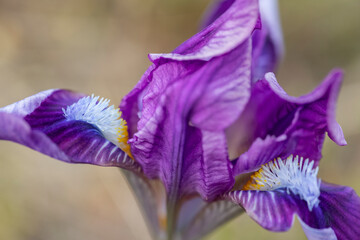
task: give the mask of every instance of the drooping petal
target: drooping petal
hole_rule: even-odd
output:
[[[336,101],[342,79],[342,72],[338,70],[334,70],[328,76],[315,90],[308,94],[300,97],[296,97],[288,96],[285,92],[278,84],[273,74],[267,74],[264,80],[259,81],[253,85],[251,97],[241,117],[233,126],[229,128],[229,144],[231,148],[240,149],[237,153],[241,157],[234,163],[236,174],[257,170],[261,165],[274,159],[265,159],[264,157],[272,156],[277,157],[286,157],[292,154],[302,156],[317,161],[321,158],[321,148],[327,131],[331,139],[341,146],[346,144],[341,128],[335,118],[335,109]],[[248,138],[236,138],[240,133]],[[241,154],[244,148],[246,152]],[[272,135],[272,140],[268,137]]]
[[[324,219],[334,231],[336,235],[339,240],[346,240],[355,239],[359,238],[360,234],[360,198],[352,188],[344,186],[335,185],[323,182],[322,181],[321,189],[320,202],[320,206],[324,214]]]
[[[319,205],[315,207],[310,211],[306,202],[295,195],[284,190],[264,191],[234,191],[229,194],[230,199],[244,208],[248,215],[264,228],[273,231],[286,231],[290,229],[293,224],[295,214],[299,217],[306,235],[311,239],[338,239],[345,240],[356,239],[359,235],[360,227],[360,199],[352,189],[348,187],[339,186],[322,183],[320,189]]]
[[[68,156],[59,149],[57,145],[50,140],[45,134],[40,131],[31,129],[28,123],[20,117],[4,112],[0,112],[0,126],[2,126],[0,129],[0,139],[5,140],[12,141],[26,146],[49,156],[64,161],[69,161]]]
[[[13,141],[22,144],[35,150],[65,162],[74,163],[82,163],[93,164],[103,166],[115,166],[138,171],[140,166],[115,145],[105,138],[97,127],[84,121],[68,120],[64,115],[63,109],[79,100],[85,95],[65,90],[49,90],[35,95],[1,109],[0,110],[0,119],[2,128],[0,128],[0,139]]]
[[[220,56],[232,50],[248,39],[249,39],[256,25],[258,18],[258,0],[234,0],[230,7],[211,24],[182,44],[171,53],[165,54],[150,54],[150,58],[153,62],[160,58],[164,58],[183,61],[186,60],[208,60],[214,57]]]
[[[325,228],[319,229],[311,227],[301,220],[301,218],[297,218],[300,222],[305,234],[308,239],[309,240],[338,240],[334,231],[332,228]]]
[[[308,209],[306,202],[295,197],[287,194],[286,191],[258,191],[253,190],[249,191],[234,191],[229,194],[232,201],[238,204],[243,207],[248,215],[264,228],[268,230],[275,231],[286,231],[290,229],[293,224],[294,219],[294,215],[299,209],[303,211],[307,211]]]
[[[47,97],[51,95],[55,92],[59,90],[55,89],[48,89],[50,90],[43,91],[32,96],[26,98],[22,100],[9,105],[0,109],[1,112],[11,113],[20,117],[23,117],[32,112],[41,105],[41,104]],[[74,98],[74,102],[75,101],[82,96],[76,96],[75,94],[70,98]]]

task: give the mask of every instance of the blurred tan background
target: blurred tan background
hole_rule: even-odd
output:
[[[0,107],[49,88],[66,88],[110,98],[115,106],[136,83],[148,66],[147,52],[169,52],[197,31],[197,24],[209,0],[52,0],[43,1],[0,0]],[[82,165],[71,165],[56,161],[19,145],[7,142],[0,142],[0,239],[31,240],[94,239],[149,239],[148,233],[131,193],[118,170]],[[359,0],[342,0],[295,1],[279,0],[286,44],[286,56],[278,74],[278,80],[287,91],[294,95],[301,95],[313,89],[333,67],[342,67],[346,72],[346,77],[339,100],[337,118],[342,126],[349,146],[339,147],[327,139],[324,149],[324,159],[321,164],[320,177],[330,182],[352,186],[360,194],[360,17],[359,12],[360,4]],[[271,233],[260,228],[244,214],[207,237],[206,240],[227,239],[306,239],[298,223],[288,233]]]

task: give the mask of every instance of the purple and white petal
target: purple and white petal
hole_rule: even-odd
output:
[[[299,199],[289,195],[284,191],[279,190],[277,191],[258,191],[252,190],[250,191],[234,191],[229,194],[230,199],[234,202],[238,204],[245,209],[246,213],[260,225],[264,228],[268,230],[275,231],[286,231],[290,229],[293,224],[294,220],[295,214],[298,210],[309,211],[305,201]]]
[[[65,162],[74,163],[84,163],[105,166],[115,166],[137,171],[139,170],[139,165],[135,162],[117,146],[105,138],[98,127],[85,121],[75,120],[69,120],[64,114],[64,109],[80,100],[84,95],[65,90],[48,90],[25,99],[16,103],[0,109],[0,119],[2,128],[0,130],[0,139],[12,141],[22,144],[35,150]]]
[[[345,186],[334,185],[328,183],[322,182],[320,190],[321,190],[320,201],[320,206],[325,215],[324,219],[328,224],[334,231],[336,235],[338,240],[348,240],[355,239],[359,238],[360,234],[360,198],[352,188]]]
[[[298,218],[299,221],[301,225],[308,240],[338,240],[334,231],[332,228],[325,228],[319,229],[308,226],[306,223],[301,220],[301,218]]]
[[[0,129],[0,139],[5,140],[12,141],[26,146],[49,156],[66,162],[70,161],[67,155],[41,131],[32,129],[29,124],[20,117],[9,113],[4,112],[0,112],[0,126],[2,126]]]
[[[272,191],[259,191],[255,190],[245,191],[236,191],[229,193],[229,199],[243,207],[249,216],[265,229],[278,232],[287,231],[291,228],[297,215],[307,224],[314,228],[321,229],[326,229],[330,227],[323,221],[324,217],[324,214],[319,206],[315,207],[310,212],[306,201],[302,200],[297,196],[284,190],[279,189]]]
[[[320,189],[319,204],[310,210],[306,201],[302,200],[297,196],[285,190],[261,191],[249,190],[251,191],[234,191],[229,193],[229,199],[243,207],[250,217],[254,219],[257,223],[266,229],[273,231],[286,231],[290,229],[293,224],[295,215],[298,216],[306,235],[310,239],[335,239],[344,240],[357,239],[360,233],[360,197],[356,194],[354,190],[348,187],[334,185],[322,182]]]
[[[66,90],[52,89],[48,89],[50,90],[43,91],[12,104],[2,108],[0,108],[0,112],[5,112],[9,113],[14,114],[20,117],[23,117],[31,113],[41,105],[45,100],[49,100],[49,98],[57,97],[59,102],[66,102],[71,103],[75,102],[80,98],[85,96],[85,95]]]

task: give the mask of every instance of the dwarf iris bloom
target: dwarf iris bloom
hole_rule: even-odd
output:
[[[346,144],[341,129],[335,119],[335,104],[342,77],[341,71],[335,69],[313,93],[298,98],[289,96],[281,89],[272,73],[264,74],[269,71],[274,71],[282,54],[282,39],[275,5],[261,2],[259,11],[258,0],[226,0],[218,3],[209,11],[202,30],[170,53],[149,55],[152,64],[132,91],[124,97],[118,109],[110,105],[108,100],[64,90],[51,90],[45,91],[0,109],[0,138],[20,143],[55,158],[67,162],[119,167],[128,171],[124,172],[138,197],[149,223],[154,239],[197,239],[231,218],[245,210],[260,224],[270,230],[287,230],[294,214],[299,214],[307,234],[332,234],[340,239],[350,239],[343,236],[335,225],[338,221],[338,215],[344,208],[333,205],[340,195],[352,190],[327,186],[316,179],[316,168],[321,157],[321,149],[326,132],[339,145]],[[272,206],[275,194],[279,197],[279,206],[283,206],[287,212],[276,211],[266,216],[267,206]],[[236,181],[237,177],[246,173],[254,175],[243,182]],[[291,154],[312,159],[305,162],[291,159]],[[352,215],[344,214],[342,220],[351,226]],[[294,182],[287,182],[289,172],[294,176]],[[229,150],[233,151],[237,159],[230,159]],[[359,198],[353,194],[350,200],[356,203]],[[302,183],[310,184],[308,188],[301,188]],[[286,160],[270,161],[279,157]],[[360,207],[355,204],[353,208],[358,211]],[[305,207],[307,211],[296,211]],[[283,220],[273,222],[278,217]]]

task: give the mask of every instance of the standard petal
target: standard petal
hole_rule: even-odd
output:
[[[269,159],[272,160],[278,157],[283,157],[281,155],[284,151],[286,147],[287,140],[286,135],[282,135],[278,137],[272,136],[268,136],[264,139],[258,138],[254,141],[249,150],[240,156],[239,158],[231,162],[234,164],[233,173],[235,176],[244,173],[251,172],[257,170],[260,166],[269,162]]]
[[[251,50],[251,46],[250,41],[245,41],[244,43],[225,56],[216,59],[208,66],[212,74],[209,77],[202,95],[193,107],[193,113],[190,120],[193,125],[205,130],[218,130],[225,129],[239,117],[250,97],[250,88]]]
[[[223,132],[219,132],[201,131],[191,127],[188,131],[193,133],[187,135],[192,137],[186,142],[185,149],[193,149],[185,152],[182,175],[181,189],[183,194],[193,194],[197,192],[203,197],[201,198],[211,201],[216,196],[220,195],[225,191],[229,191],[232,187],[234,183],[234,179],[232,175],[231,163],[227,160],[228,158],[225,135]]]
[[[259,20],[258,25],[254,30],[251,37],[252,41],[252,81],[254,82],[264,77],[265,73],[270,72],[275,72],[280,61],[282,60],[284,52],[284,47],[283,38],[279,16],[278,9],[278,4],[277,0],[260,0],[259,3],[261,23]],[[210,25],[212,23],[231,7],[235,0],[215,0],[210,6],[205,15],[203,21],[203,27]]]
[[[210,25],[211,24],[218,18],[233,4],[235,0],[214,0],[209,6],[204,15],[201,23],[202,28],[204,28]]]
[[[105,139],[99,130],[93,125],[83,121],[67,120],[64,115],[63,109],[77,101],[84,95],[65,90],[50,90],[35,95],[1,109],[0,112],[0,119],[2,128],[0,130],[0,139],[13,141],[22,144],[35,150],[65,162],[74,163],[82,163],[93,164],[103,166],[116,166],[131,170],[139,171],[139,165],[136,163],[114,144]]]
[[[211,160],[204,161],[203,154],[202,140],[203,136],[200,130],[188,125],[186,119],[189,115],[192,104],[199,96],[204,87],[203,80],[207,80],[207,76],[204,71],[206,68],[194,73],[192,69],[181,66],[183,71],[180,72],[176,62],[162,65],[153,74],[154,79],[165,80],[167,79],[164,77],[175,78],[170,86],[164,85],[168,82],[151,82],[156,85],[148,90],[148,94],[143,97],[144,106],[138,126],[139,130],[134,136],[132,140],[132,152],[137,161],[142,165],[146,175],[151,178],[161,178],[165,186],[168,193],[176,199],[182,194],[181,191],[186,191],[189,187],[181,183],[182,176],[186,175],[185,169],[197,173],[203,169],[197,169],[187,168],[187,158],[196,165],[206,170],[208,167],[201,164],[210,164]],[[226,176],[226,181],[217,182],[217,184],[223,184],[224,191],[229,189],[229,181],[232,182],[228,167],[225,166],[223,175],[220,170],[219,176]],[[218,193],[218,190],[209,192],[201,190],[201,185],[197,189],[193,187],[192,192],[197,190],[201,191],[200,194],[207,193],[202,196],[206,199],[214,197],[206,195],[212,192]],[[202,175],[200,181],[204,181],[207,183],[213,181],[209,175]],[[226,159],[221,158],[225,165],[229,164]],[[223,156],[224,150],[217,152]],[[163,91],[163,95],[158,93]],[[197,139],[201,140],[199,142],[195,141]],[[177,82],[176,77],[180,78]]]
[[[232,50],[241,44],[247,39],[249,39],[256,25],[258,18],[258,0],[235,0],[227,10],[211,24],[200,32],[182,44],[171,53],[165,54],[152,54],[149,56],[152,61],[155,61],[160,58],[164,58],[183,61],[184,60],[208,60],[214,57],[222,55]]]
[[[284,46],[283,39],[282,30],[279,17],[278,8],[278,0],[259,0],[261,22],[262,24],[261,29],[256,29],[254,32],[252,37],[253,41],[253,51],[252,78],[253,82],[263,78],[266,72],[275,72],[277,68],[279,63],[282,59],[284,54]]]
[[[306,95],[299,97],[295,97],[287,95],[277,82],[275,78],[274,74],[270,73],[265,76],[272,90],[278,97],[287,102],[296,104],[300,105],[304,105],[304,118],[309,118],[310,115],[315,120],[319,122],[322,121],[326,121],[322,124],[326,125],[326,130],[329,134],[329,136],[333,141],[339,145],[346,145],[346,143],[342,130],[340,126],[337,122],[335,117],[336,109],[336,104],[340,88],[342,83],[343,77],[343,71],[339,69],[333,69],[328,75],[320,85],[314,90],[310,93]],[[314,106],[309,104],[314,103],[318,103]],[[313,107],[308,109],[308,106]],[[304,122],[307,120],[300,120]]]
[[[229,146],[233,149],[239,149],[236,153],[240,158],[235,164],[235,169],[248,172],[256,170],[261,166],[256,163],[263,164],[264,160],[257,157],[256,152],[264,152],[259,157],[267,155],[272,156],[274,152],[278,153],[280,157],[286,157],[292,154],[297,155],[317,161],[321,158],[321,148],[327,131],[331,139],[340,145],[346,144],[341,128],[335,118],[335,109],[336,101],[342,79],[342,73],[337,70],[331,72],[325,80],[315,90],[308,94],[300,97],[296,97],[288,96],[285,92],[278,84],[273,74],[267,74],[266,79],[256,82],[252,89],[251,97],[241,116],[234,125],[229,128],[228,133]],[[271,136],[275,139],[284,135],[286,140],[282,141],[278,141],[278,146],[273,140],[270,145],[270,140],[264,141]],[[254,156],[251,164],[252,168],[247,162],[242,163],[240,159],[249,159],[250,155]],[[240,138],[236,137],[240,134],[247,136],[247,138]],[[284,149],[279,152],[280,147]]]
[[[207,133],[218,134],[218,139],[222,140],[224,129],[230,125],[240,114],[248,100],[250,88],[250,42],[246,42],[224,56],[214,58],[207,62],[199,61],[187,61],[181,62],[167,59],[163,59],[146,74],[136,89],[121,105],[125,119],[139,119],[136,132],[130,141],[135,159],[141,164],[148,177],[153,178],[160,178],[164,181],[167,191],[172,191],[171,186],[180,184],[182,176],[188,176],[184,169],[194,172],[198,169],[204,183],[198,188],[189,187],[183,183],[181,189],[189,189],[198,191],[204,199],[211,199],[221,191],[211,183],[216,180],[210,180],[211,174],[204,174],[210,170],[213,162],[218,162],[224,171],[218,172],[220,181],[216,184],[222,187],[222,191],[228,190],[233,181],[231,173],[229,177],[229,164],[227,155],[226,144],[219,144],[209,152],[206,146]],[[192,145],[186,145],[194,139],[201,139]],[[199,167],[192,169],[186,167],[193,164]],[[187,156],[196,155],[187,160]],[[134,103],[136,97],[141,98],[136,100],[136,107]],[[178,191],[180,187],[173,187]]]
[[[156,66],[154,63],[146,71],[140,80],[136,85],[122,100],[119,107],[123,113],[123,117],[126,121],[128,125],[129,136],[132,137],[137,130],[137,124],[141,116],[140,116],[142,108],[143,103],[142,102],[142,95],[144,95],[146,91],[145,90],[149,84],[151,77],[150,77],[152,73]]]

